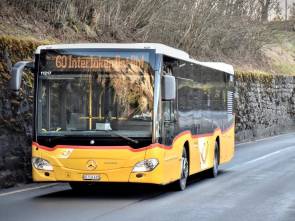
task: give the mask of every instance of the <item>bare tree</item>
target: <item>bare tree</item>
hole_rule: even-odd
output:
[[[261,24],[260,20],[267,20],[269,11],[273,8],[278,0],[160,0],[54,0],[50,1],[30,0],[3,0],[14,6],[22,12],[26,12],[39,20],[43,19],[62,33],[66,33],[67,30],[73,29],[80,34],[86,30],[90,30],[95,41],[104,42],[159,42],[183,49],[187,51],[191,54],[201,59],[221,60],[239,57],[244,60],[246,57],[254,58],[259,51],[265,39],[264,30],[265,26]]]
[[[260,4],[261,10],[261,21],[265,22],[268,21],[269,15],[270,10],[274,9],[278,9],[279,7],[278,8],[279,4],[279,1],[277,0],[258,0]]]
[[[295,22],[295,4],[294,2],[290,8],[290,13],[289,20],[294,20]]]

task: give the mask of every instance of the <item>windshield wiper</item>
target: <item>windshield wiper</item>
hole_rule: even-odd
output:
[[[95,130],[98,131],[103,131],[116,136],[122,138],[126,140],[134,143],[137,144],[139,143],[139,141],[126,136],[122,135],[111,130]],[[60,135],[52,137],[47,138],[50,139],[52,141],[67,137],[75,137],[78,135],[68,134],[62,134]],[[72,131],[83,131],[85,130],[74,129],[69,130]],[[88,135],[84,134],[83,134],[84,137],[86,135],[88,137],[94,136],[89,134]]]
[[[138,140],[133,139],[129,137],[125,136],[110,130],[100,130],[103,131],[110,133],[111,135],[115,135],[126,140],[134,143],[137,144],[139,143]]]

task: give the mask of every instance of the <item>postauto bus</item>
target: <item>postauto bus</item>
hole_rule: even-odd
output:
[[[20,88],[24,69],[29,68],[34,74],[34,111],[32,153],[33,180],[39,182],[69,182],[73,188],[79,188],[94,182],[117,182],[146,183],[165,185],[171,183],[180,190],[185,189],[188,176],[206,170],[210,176],[216,177],[218,173],[218,166],[231,160],[234,154],[234,118],[233,109],[234,71],[232,66],[224,63],[200,62],[193,59],[185,52],[165,45],[149,43],[119,44],[109,44],[96,43],[92,44],[63,44],[39,46],[35,52],[34,61],[21,61],[14,65],[10,82],[11,89],[18,94]]]

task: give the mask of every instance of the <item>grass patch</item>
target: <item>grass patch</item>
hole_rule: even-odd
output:
[[[274,64],[273,67],[275,71],[276,72],[283,75],[295,76],[295,64],[284,63],[280,63],[278,64]]]
[[[274,75],[270,73],[258,70],[248,71],[241,70],[237,70],[235,74],[235,79],[240,82],[248,82],[246,83],[255,82],[259,82],[265,85],[269,86],[272,84],[274,77]]]
[[[282,75],[295,76],[295,43],[294,32],[288,31],[274,31],[273,34],[273,39],[271,44],[267,44],[263,47],[262,51],[268,62],[270,66],[271,71],[275,73],[275,74]]]

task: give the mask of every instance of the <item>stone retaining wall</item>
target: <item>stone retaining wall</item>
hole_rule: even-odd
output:
[[[294,130],[295,122],[295,77],[289,76],[272,76],[259,73],[237,73],[236,77],[235,86],[236,93],[235,100],[236,124],[236,139],[238,142],[264,137],[271,136],[286,132],[290,130]]]

